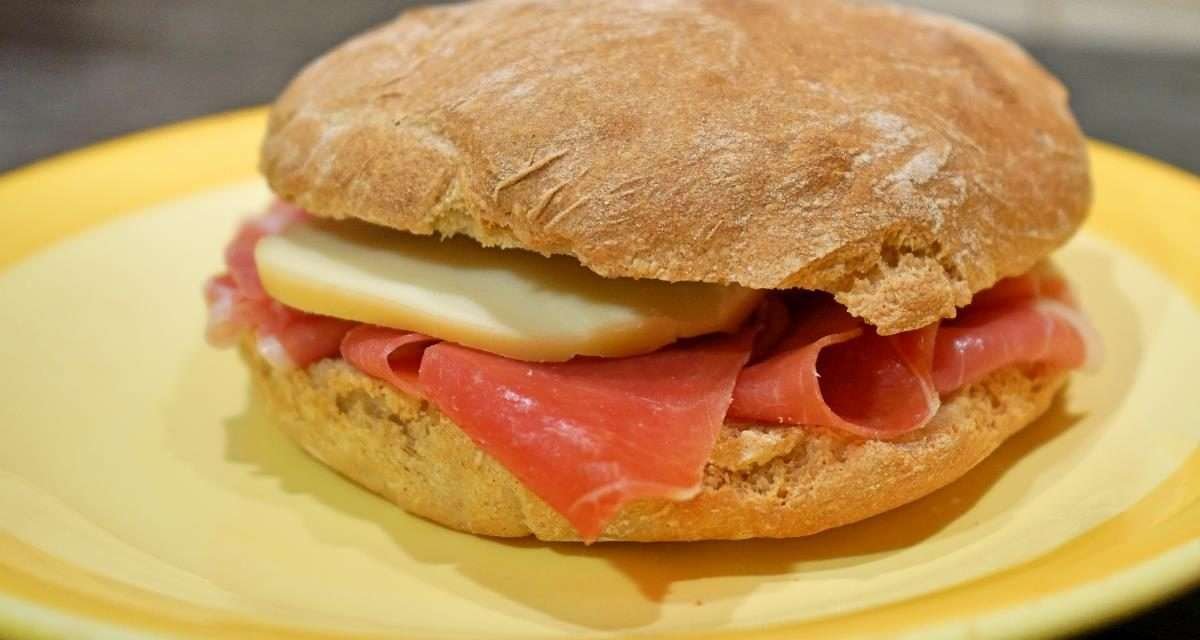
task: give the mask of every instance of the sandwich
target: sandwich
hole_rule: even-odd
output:
[[[959,478],[1046,410],[1073,370],[1096,365],[1100,344],[1051,254],[1078,230],[1090,203],[1086,147],[1061,85],[1010,40],[949,18],[893,6],[832,1],[486,0],[411,11],[342,45],[305,67],[274,104],[261,152],[261,170],[278,200],[244,223],[225,251],[226,270],[207,284],[210,342],[239,348],[275,423],[313,457],[413,514],[474,534],[567,541],[659,541],[804,536],[866,518],[915,500]]]

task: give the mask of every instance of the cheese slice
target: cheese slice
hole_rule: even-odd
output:
[[[567,256],[546,257],[524,250],[485,248],[469,239],[419,236],[353,221],[317,222],[294,225],[282,233],[262,239],[254,253],[264,287],[275,299],[303,311],[421,333],[474,348],[526,361],[564,361],[578,355],[616,357],[651,352],[680,338],[736,329],[758,304],[763,293],[738,286],[601,277]]]

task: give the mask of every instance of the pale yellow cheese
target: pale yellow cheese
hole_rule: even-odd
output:
[[[418,236],[351,221],[299,224],[278,235],[261,240],[255,256],[265,289],[277,300],[304,311],[421,333],[498,354],[529,361],[563,361],[577,355],[617,357],[649,352],[683,337],[736,329],[761,300],[761,292],[736,286],[603,278],[568,257],[546,257],[526,251],[483,247],[468,239]]]

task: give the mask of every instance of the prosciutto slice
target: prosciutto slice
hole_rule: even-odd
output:
[[[894,437],[925,425],[941,405],[931,374],[936,326],[883,338],[848,314],[843,307],[828,299],[802,311],[787,337],[767,359],[745,368],[738,379],[729,413],[730,419],[832,427],[867,438]]]
[[[748,331],[736,336],[716,337],[666,348],[647,355],[616,359],[585,358],[563,363],[543,364],[522,362],[442,342],[426,349],[418,377],[429,398],[477,444],[512,472],[521,482],[569,521],[585,541],[594,541],[617,510],[629,500],[652,497],[687,500],[699,490],[703,471],[727,411],[737,375],[749,357],[753,336]]]
[[[405,393],[424,398],[425,393],[419,382],[418,374],[425,349],[438,340],[421,334],[362,324],[345,334],[340,346],[340,351],[344,359],[362,372],[388,383]]]
[[[236,284],[239,292],[247,298],[257,300],[268,299],[268,295],[263,288],[255,262],[254,253],[258,241],[264,237],[279,233],[291,225],[309,219],[303,210],[277,199],[269,208],[265,214],[245,221],[239,228],[234,240],[227,246],[224,257],[231,278]]]
[[[206,284],[205,293],[209,311],[206,337],[214,346],[229,346],[235,343],[247,332],[255,332],[259,353],[273,365],[284,368],[304,367],[318,360],[337,355],[344,335],[358,323],[303,312],[286,306],[269,297],[262,286],[254,259],[254,250],[259,240],[307,218],[303,211],[285,203],[277,202],[264,215],[245,222],[225,252],[227,273],[215,277]]]
[[[746,368],[739,377],[729,414],[732,419],[830,427],[867,438],[890,439],[923,427],[937,413],[941,397],[982,379],[998,369],[1015,364],[1033,364],[1062,369],[1080,368],[1099,358],[1100,342],[1078,309],[1066,281],[1050,267],[1041,266],[1024,275],[1005,279],[979,294],[957,319],[884,338],[829,299],[799,310],[788,336],[767,358]]]
[[[1006,304],[968,307],[953,321],[943,323],[937,334],[937,344],[934,350],[934,382],[939,393],[946,394],[981,380],[992,372],[1012,364],[1036,364],[1057,369],[1090,369],[1100,357],[1100,342],[1090,324],[1075,307],[1056,298],[1032,297],[1010,300]],[[1064,296],[1070,293],[1063,287]]]
[[[1036,299],[1055,300],[1075,308],[1077,303],[1066,280],[1058,270],[1046,263],[1041,263],[1025,274],[1018,276],[1001,279],[991,287],[976,293],[969,305],[961,311],[966,312],[975,312],[985,309],[992,309],[1019,304]],[[963,318],[960,312],[959,319]]]

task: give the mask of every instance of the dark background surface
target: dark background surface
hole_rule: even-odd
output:
[[[65,150],[151,126],[270,101],[300,65],[346,37],[397,13],[407,2],[375,0],[0,0],[0,172]],[[1010,26],[1009,30],[1072,89],[1073,107],[1088,135],[1125,146],[1200,173],[1200,47],[1155,46],[1153,23],[1140,25],[1150,40],[1127,40],[1120,45],[1078,37],[1060,38]],[[1099,638],[1200,638],[1200,595],[1199,591],[1088,637]],[[1195,6],[1196,40],[1200,44],[1200,5]]]
[[[157,124],[270,101],[304,62],[350,35],[396,14],[408,1],[359,0],[0,0],[0,170],[10,169],[54,153]],[[1155,47],[1152,33],[1145,45],[1113,48],[1107,39],[1098,46],[1034,31],[1016,34],[1044,64],[1061,77],[1073,92],[1073,107],[1089,135],[1114,142],[1200,173],[1200,48]],[[1194,7],[1195,37],[1200,44],[1200,1]]]

